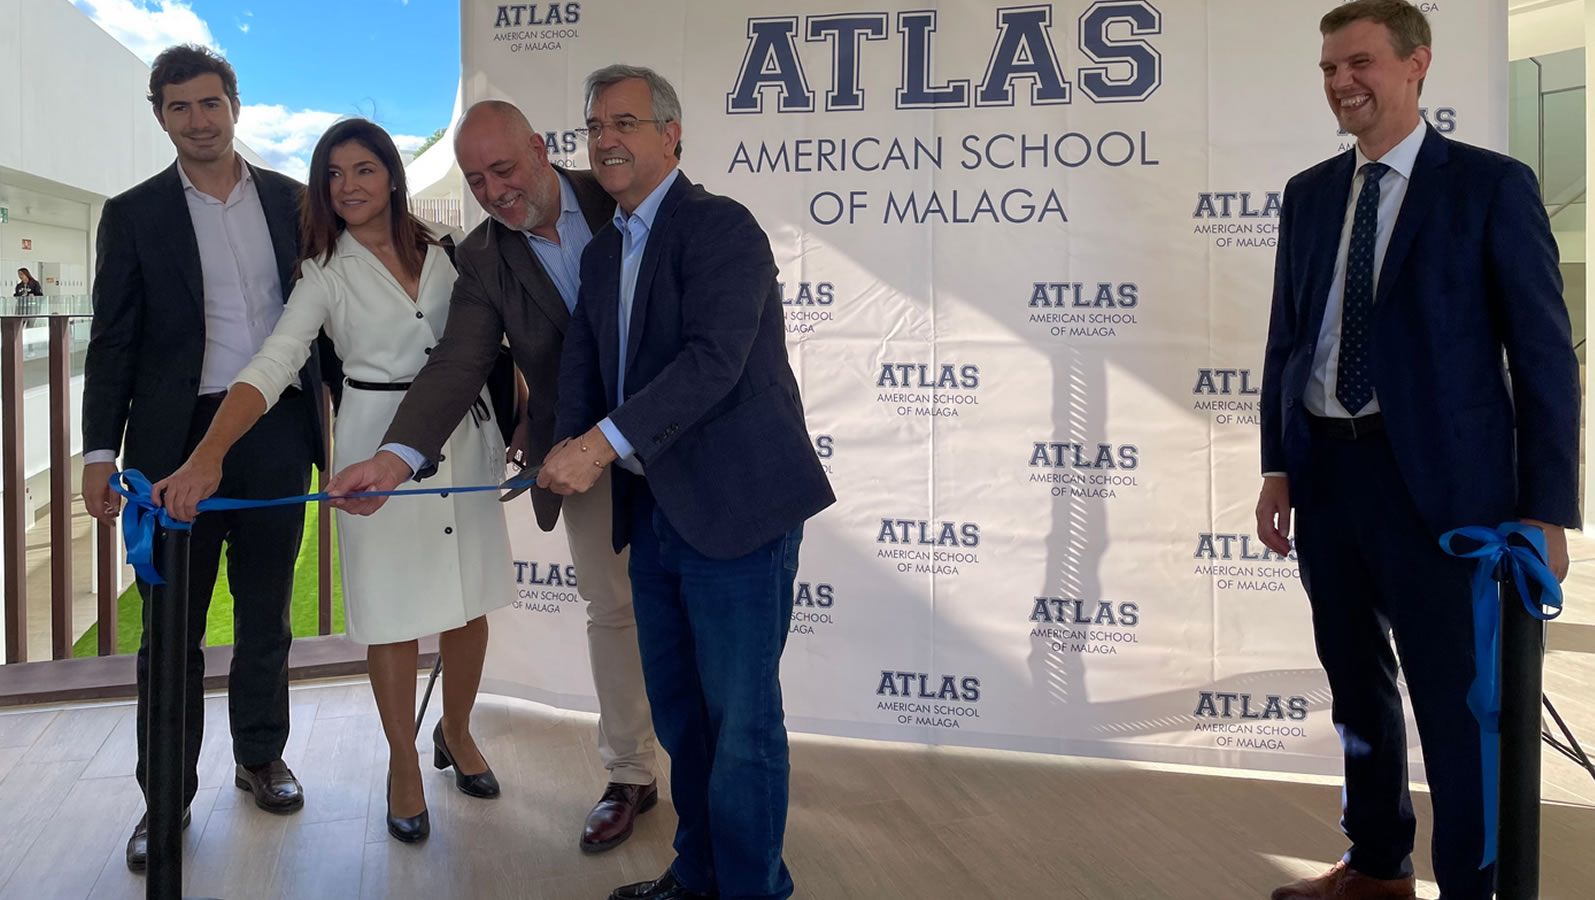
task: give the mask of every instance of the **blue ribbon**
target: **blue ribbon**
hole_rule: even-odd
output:
[[[1543,622],[1555,618],[1562,610],[1562,593],[1560,583],[1547,564],[1544,534],[1538,527],[1508,521],[1496,529],[1473,525],[1449,531],[1440,537],[1441,549],[1454,557],[1479,559],[1472,581],[1476,673],[1467,695],[1468,706],[1480,725],[1485,829],[1482,869],[1496,860],[1499,793],[1499,718],[1501,706],[1500,645],[1501,597],[1497,582],[1504,584],[1510,579],[1528,613]],[[1458,537],[1478,544],[1471,550],[1457,550],[1453,544]]]
[[[150,481],[138,469],[130,469],[110,476],[111,489],[125,498],[129,505],[122,518],[122,527],[128,562],[133,566],[138,577],[152,584],[165,584],[154,561],[154,538],[157,525],[173,530],[189,530],[192,523],[173,519],[166,510],[153,502]],[[213,497],[197,503],[197,511],[237,510],[303,504],[324,500],[497,491],[504,487],[519,486],[517,482],[506,485],[493,484],[459,487],[423,488],[349,493],[335,499],[325,492],[264,500],[247,500]],[[533,479],[536,475],[536,468],[526,470]]]

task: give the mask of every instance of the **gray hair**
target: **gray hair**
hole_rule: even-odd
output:
[[[668,80],[650,68],[624,64],[613,64],[594,71],[585,80],[585,93],[584,115],[590,117],[594,101],[599,91],[624,80],[635,78],[642,79],[648,86],[651,98],[651,115],[656,120],[655,127],[663,132],[665,123],[681,121],[681,105],[675,90]],[[678,139],[674,154],[679,159],[683,153],[681,143]]]

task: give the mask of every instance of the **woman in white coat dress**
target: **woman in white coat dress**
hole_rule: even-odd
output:
[[[177,518],[192,519],[198,501],[216,492],[226,453],[295,379],[321,329],[334,341],[348,380],[335,426],[333,470],[373,455],[408,385],[443,332],[455,271],[440,241],[444,236],[410,214],[401,161],[390,137],[373,123],[354,118],[332,126],[314,150],[301,221],[305,245],[299,280],[273,333],[234,382],[203,439],[177,473],[153,486],[154,500]],[[441,769],[453,764],[458,788],[471,796],[496,797],[500,787],[469,733],[469,718],[478,687],[488,635],[485,613],[512,600],[511,557],[505,520],[495,492],[406,497],[365,518],[338,513],[338,534],[348,635],[368,646],[369,677],[390,748],[388,829],[397,840],[424,840],[430,830],[413,730],[418,637],[439,632],[445,671],[442,720],[434,732],[434,763]],[[437,462],[439,485],[495,484],[503,475],[504,446],[485,393],[473,413],[460,423]]]

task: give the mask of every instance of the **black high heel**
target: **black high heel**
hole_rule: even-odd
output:
[[[415,843],[428,839],[430,832],[429,811],[425,809],[415,817],[401,818],[393,815],[391,807],[391,771],[387,778],[388,807],[386,817],[387,829],[394,838],[404,843]]]
[[[466,775],[460,769],[446,745],[440,720],[434,728],[434,765],[438,770],[454,767],[456,785],[461,792],[469,796],[487,799],[498,797],[500,793],[500,785],[490,766],[482,773],[474,775]]]

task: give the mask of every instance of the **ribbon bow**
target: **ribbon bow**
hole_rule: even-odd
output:
[[[152,584],[165,584],[154,562],[154,538],[157,525],[170,529],[189,530],[192,524],[171,518],[165,509],[155,505],[151,496],[151,482],[137,468],[114,473],[110,480],[111,489],[127,500],[128,506],[122,517],[122,528],[128,561],[140,578]]]
[[[1469,526],[1448,531],[1439,540],[1443,550],[1454,557],[1479,559],[1472,582],[1476,674],[1467,694],[1468,705],[1480,725],[1485,828],[1484,852],[1480,869],[1496,860],[1499,793],[1499,717],[1501,708],[1500,649],[1501,595],[1496,583],[1513,583],[1527,612],[1545,622],[1561,614],[1562,594],[1560,583],[1547,564],[1545,538],[1540,528],[1509,521],[1494,529],[1481,526]],[[1455,547],[1458,537],[1478,545],[1471,550],[1460,550]]]

